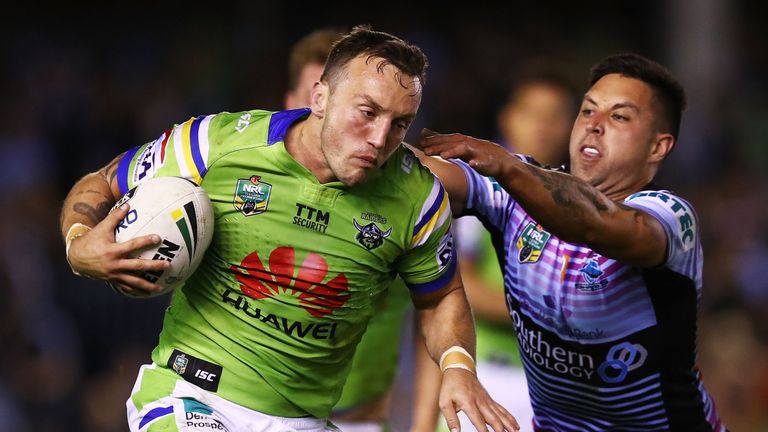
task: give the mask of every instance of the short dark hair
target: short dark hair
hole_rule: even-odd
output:
[[[305,36],[293,45],[290,55],[289,62],[289,90],[296,90],[302,70],[306,65],[314,63],[324,65],[334,43],[340,39],[346,34],[346,30],[339,28],[322,28],[314,31]]]
[[[387,33],[372,30],[369,25],[360,25],[354,27],[352,31],[334,45],[326,61],[321,80],[326,82],[333,86],[339,75],[351,60],[361,55],[367,55],[367,61],[373,58],[380,58],[381,60],[377,66],[379,71],[387,65],[394,65],[402,74],[418,78],[422,88],[426,82],[426,70],[428,66],[426,55],[416,46],[408,43],[397,37]]]
[[[683,87],[667,68],[660,64],[634,53],[627,53],[610,56],[593,67],[590,72],[590,87],[606,75],[615,73],[627,77],[643,81],[651,87],[662,109],[661,116],[664,124],[660,126],[669,131],[677,141],[682,113],[686,105],[686,97]]]

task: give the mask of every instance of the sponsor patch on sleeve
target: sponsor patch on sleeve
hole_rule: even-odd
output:
[[[133,177],[133,184],[137,184],[142,181],[148,178],[152,178],[158,169],[164,165],[165,159],[165,152],[168,139],[173,131],[170,128],[154,141],[146,146],[137,157]]]
[[[690,205],[683,200],[671,194],[661,191],[642,191],[628,197],[625,201],[626,203],[635,202],[640,204],[647,203],[650,211],[655,207],[659,207],[666,210],[664,217],[668,223],[674,220],[673,227],[676,227],[676,233],[679,238],[684,251],[690,250],[695,244],[695,238],[697,230],[695,214],[690,207]]]

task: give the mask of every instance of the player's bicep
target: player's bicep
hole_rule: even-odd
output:
[[[430,175],[432,186],[424,200],[412,227],[411,237],[405,253],[399,257],[395,265],[396,269],[412,292],[423,293],[434,291],[440,288],[450,280],[456,267],[456,261],[453,238],[450,230],[451,222],[451,208],[447,193],[441,184],[435,177]]]
[[[605,218],[601,228],[602,234],[597,236],[590,246],[603,255],[630,265],[646,268],[658,266],[664,263],[667,255],[667,246],[668,240],[663,226],[657,218],[645,211],[622,204],[616,203],[617,208],[610,212],[609,216]]]
[[[131,149],[122,155],[117,167],[116,178],[118,189],[121,195],[144,181],[155,177],[168,176],[176,176],[185,178],[199,185],[207,172],[210,154],[210,123],[215,116],[202,116],[188,120],[167,130],[153,141]]]
[[[457,268],[453,273],[449,280],[448,278],[443,285],[431,291],[423,292],[411,291],[412,302],[417,309],[431,309],[438,305],[443,299],[454,291],[462,289],[462,278]]]
[[[125,154],[125,152],[116,157],[107,165],[97,172],[100,178],[101,177],[108,186],[112,198],[116,201],[123,195],[120,191],[117,178],[118,166]]]

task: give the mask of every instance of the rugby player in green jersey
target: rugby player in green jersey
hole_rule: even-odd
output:
[[[334,423],[346,432],[369,432],[386,430],[390,425],[390,411],[405,405],[401,401],[392,407],[393,388],[400,361],[401,335],[411,304],[407,287],[399,276],[388,289],[385,299],[368,324],[366,331],[356,349],[351,368],[339,399],[333,409],[331,417]],[[284,99],[285,109],[297,109],[310,106],[311,91],[314,83],[320,81],[325,62],[335,42],[342,38],[345,32],[330,27],[313,31],[298,41],[291,49],[289,60],[289,86]],[[412,432],[436,430],[438,414],[438,395],[441,372],[428,356],[423,339],[418,333],[413,341],[417,356],[416,382],[413,386],[413,411],[410,417],[398,411],[400,425],[410,423]]]
[[[79,180],[65,200],[61,221],[69,263],[76,273],[116,284],[126,291],[153,291],[160,287],[140,277],[142,272],[163,269],[165,263],[125,258],[129,253],[160,241],[152,235],[115,245],[113,230],[127,213],[127,207],[106,213],[123,193],[148,178],[169,175],[185,177],[204,187],[212,200],[215,218],[215,237],[196,273],[174,293],[151,364],[142,367],[127,406],[131,431],[223,430],[234,431],[278,430],[293,431],[335,430],[325,419],[338,399],[357,344],[396,273],[407,282],[431,356],[444,372],[438,403],[450,427],[458,429],[457,410],[465,412],[478,429],[517,430],[515,418],[491,399],[477,380],[474,369],[474,332],[470,310],[462,287],[450,234],[450,209],[444,188],[401,143],[421,101],[426,59],[419,49],[393,36],[358,27],[333,47],[320,82],[313,86],[310,109],[276,112],[257,110],[197,117],[168,130],[157,140],[127,151],[106,167]]]

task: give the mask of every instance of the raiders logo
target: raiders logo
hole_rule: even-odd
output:
[[[380,246],[383,244],[385,238],[389,237],[392,232],[392,226],[386,231],[382,231],[376,224],[372,222],[364,226],[362,226],[353,218],[354,227],[359,231],[356,236],[356,240],[367,249],[371,250]]]

